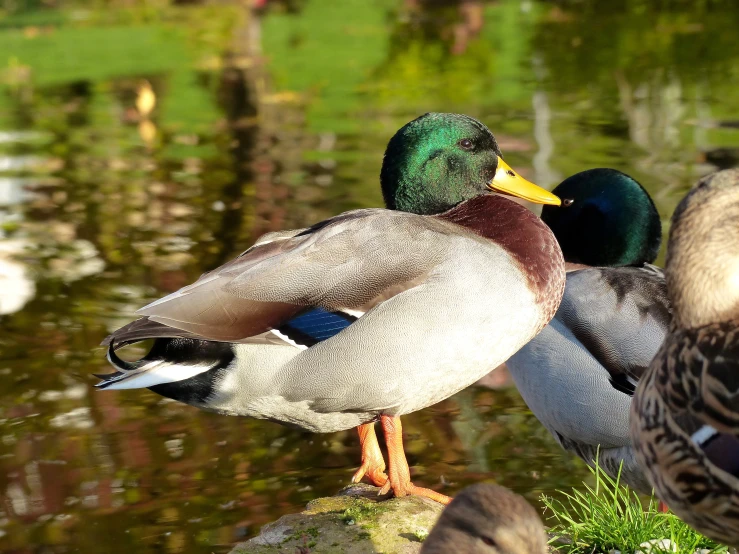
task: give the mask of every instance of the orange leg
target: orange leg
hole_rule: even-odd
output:
[[[410,474],[403,446],[402,427],[399,417],[392,417],[382,415],[381,420],[388,450],[389,478],[380,491],[380,495],[388,493],[391,489],[396,497],[401,497],[409,495],[416,495],[423,496],[444,504],[451,502],[451,498],[432,490],[415,486],[410,480]]]
[[[659,501],[658,507],[658,511],[661,513],[667,513],[669,510],[668,506],[665,503],[661,501]]]
[[[371,422],[357,427],[362,453],[362,464],[352,477],[352,483],[358,483],[366,475],[375,486],[383,487],[386,483],[388,478],[385,472],[386,465],[376,437],[375,428],[375,423]]]

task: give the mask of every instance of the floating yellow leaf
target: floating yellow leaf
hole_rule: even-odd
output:
[[[148,117],[154,109],[156,105],[156,96],[149,82],[145,80],[139,84],[137,90],[136,107],[139,113],[142,118],[148,118]]]
[[[149,119],[145,119],[139,122],[138,129],[140,136],[147,146],[152,146],[157,134],[157,129],[155,125]]]

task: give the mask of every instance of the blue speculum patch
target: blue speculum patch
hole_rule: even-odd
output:
[[[281,326],[277,330],[298,344],[309,347],[335,335],[356,321],[356,317],[340,312],[331,312],[321,308],[314,308],[290,320]]]

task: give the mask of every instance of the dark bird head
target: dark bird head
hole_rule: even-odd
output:
[[[545,554],[547,550],[547,536],[539,516],[532,506],[520,496],[503,487],[487,484],[476,484],[460,492],[444,511],[421,549],[421,554],[448,554],[453,552],[460,554]]]
[[[578,173],[564,180],[552,192],[563,199],[563,209],[555,209],[545,206],[542,212],[542,220],[551,228],[561,247],[566,261],[593,266],[638,266],[654,261],[659,251],[662,231],[659,215],[650,196],[638,182],[624,173],[609,168],[597,168]]]

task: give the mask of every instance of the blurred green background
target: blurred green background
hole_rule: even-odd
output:
[[[729,0],[516,0],[478,1],[388,0],[108,1],[0,0],[0,551],[17,553],[124,552],[203,554],[228,551],[232,543],[256,533],[261,525],[347,484],[360,458],[354,432],[312,436],[265,422],[206,414],[144,391],[95,392],[91,373],[108,371],[99,341],[110,331],[133,318],[134,309],[189,282],[243,250],[262,232],[304,226],[346,209],[381,205],[378,177],[384,145],[398,127],[426,111],[461,111],[483,120],[495,133],[508,162],[534,181],[550,188],[567,176],[589,167],[610,166],[634,175],[652,193],[665,224],[677,200],[697,178],[710,171],[735,165],[739,151],[739,42],[739,3]],[[498,371],[488,382],[405,419],[409,461],[417,482],[451,493],[479,479],[499,482],[536,501],[540,493],[576,485],[589,476],[582,463],[560,451]]]

